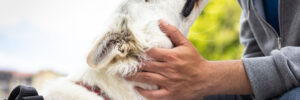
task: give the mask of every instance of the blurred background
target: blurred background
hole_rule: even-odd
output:
[[[49,80],[64,76],[81,68],[87,66],[86,61],[86,56],[91,47],[92,43],[100,32],[101,28],[105,25],[105,21],[116,7],[121,0],[84,0],[86,1],[78,0],[0,0],[0,100],[6,98],[8,94],[15,86],[20,84],[27,85],[32,85],[38,89],[43,88],[42,84]],[[211,0],[208,4],[204,11],[197,20],[190,30],[189,39],[194,45],[203,57],[209,60],[225,60],[240,59],[243,49],[239,42],[239,19],[241,11],[236,0]]]
[[[189,35],[189,39],[194,45],[203,57],[209,60],[225,60],[240,59],[242,54],[243,48],[243,47],[239,42],[239,30],[240,26],[239,22],[240,18],[241,10],[237,1],[238,0],[211,0],[208,4],[204,11],[199,17],[191,28],[190,31]]]

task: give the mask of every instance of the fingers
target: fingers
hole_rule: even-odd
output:
[[[188,40],[186,38],[175,26],[173,26],[162,20],[159,20],[160,24],[159,26],[164,33],[168,36],[169,36],[169,37],[174,45],[176,46],[185,44]]]
[[[163,88],[158,90],[145,90],[141,88],[137,87],[136,90],[143,96],[150,100],[156,100],[160,98],[160,100],[163,96],[164,97],[168,96],[168,91],[167,90]]]
[[[168,35],[174,45],[177,46],[181,45],[190,44],[189,40],[187,39],[186,38],[177,28],[171,25],[166,23],[165,21],[161,20],[160,21],[160,25],[159,25],[161,29],[164,33],[166,33],[167,37]],[[167,61],[172,59],[172,55],[174,55],[174,53],[172,49],[155,48],[150,49],[147,53],[147,55],[157,61],[161,61],[162,62]]]
[[[141,67],[141,70],[144,71],[148,72],[155,73],[159,74],[165,77],[168,77],[165,75],[166,71],[165,70],[167,67],[166,63],[154,61],[148,61],[144,63],[143,67]]]
[[[142,83],[146,83],[150,84],[161,85],[160,83],[164,83],[162,82],[166,80],[166,78],[160,75],[155,73],[145,72],[140,72],[136,73],[134,76],[128,77],[127,76],[127,80],[129,80]]]
[[[157,48],[154,48],[150,49],[150,50],[146,52],[147,56],[154,59],[156,61],[164,62],[168,60],[167,57],[172,51],[171,49]]]

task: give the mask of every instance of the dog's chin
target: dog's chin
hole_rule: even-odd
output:
[[[102,71],[100,72],[105,72],[106,75],[111,76],[115,76],[124,77],[132,75],[136,73],[140,67],[141,66],[141,62],[139,62],[135,60],[130,60],[132,61],[124,61],[112,64],[107,67],[109,68],[105,68],[105,67],[101,69],[98,69]]]

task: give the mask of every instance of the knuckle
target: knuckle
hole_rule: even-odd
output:
[[[169,94],[174,94],[178,91],[174,89],[170,89],[169,92]]]
[[[176,74],[175,74],[171,76],[172,81],[177,82],[179,79],[180,81],[180,76]]]
[[[175,32],[179,31],[178,28],[172,25],[169,25],[168,29],[170,30],[168,31]]]
[[[173,84],[173,82],[181,78],[180,77],[180,76],[178,71],[174,69],[170,68],[167,70],[169,74],[168,78],[169,76],[169,78],[168,82],[172,82],[170,83],[166,83],[169,84]]]
[[[173,61],[178,59],[178,55],[175,53],[170,53],[168,54],[164,57],[168,60],[169,60]]]
[[[140,79],[141,75],[137,74],[135,75],[130,77],[130,80],[132,80],[136,81]]]
[[[169,32],[174,33],[178,33],[179,32],[177,28],[173,27],[172,26],[169,30]]]
[[[172,76],[177,73],[177,72],[173,66],[168,66],[170,67],[166,68],[166,70],[169,74],[170,72],[171,77]]]
[[[184,67],[186,65],[184,61],[176,61],[178,62],[174,62],[175,66],[182,67]]]
[[[145,70],[151,68],[152,64],[151,66],[151,63],[147,62],[145,63],[143,63],[143,65],[141,67],[142,70]]]
[[[151,76],[149,74],[145,74],[141,77],[145,80],[147,80],[151,79]]]
[[[148,51],[157,52],[158,50],[158,48],[152,48]]]

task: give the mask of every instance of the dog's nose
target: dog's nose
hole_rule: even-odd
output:
[[[191,13],[193,9],[195,4],[195,0],[187,0],[187,1],[182,11],[182,15],[185,17],[188,17]]]

